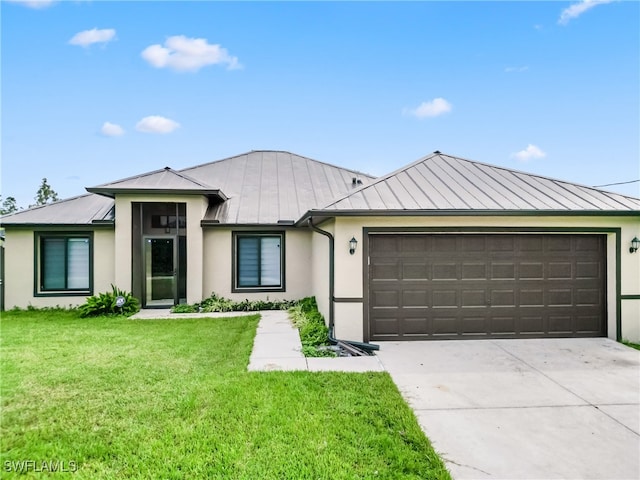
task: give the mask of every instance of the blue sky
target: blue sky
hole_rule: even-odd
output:
[[[232,3],[202,2],[4,1],[0,4],[2,36],[2,197],[15,196],[22,207],[31,203],[43,176],[63,198],[84,193],[86,187],[168,166],[179,169],[258,149],[284,150],[377,175],[388,173],[436,150],[479,161],[588,185],[599,185],[640,179],[640,3],[635,1],[551,2],[316,2]],[[605,188],[640,198],[640,182]]]

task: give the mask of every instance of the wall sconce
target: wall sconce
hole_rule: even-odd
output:
[[[636,237],[634,237],[632,241],[631,239],[631,246],[629,250],[630,253],[634,253],[635,252],[639,249],[640,245],[640,240]]]
[[[349,242],[349,252],[352,256],[355,252],[357,247],[357,243],[358,243],[354,236]]]

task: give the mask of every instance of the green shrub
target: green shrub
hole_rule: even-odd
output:
[[[332,357],[336,356],[334,351],[323,349],[318,349],[319,346],[325,346],[329,344],[328,334],[328,330],[323,317],[318,310],[316,301],[314,297],[309,297],[299,301],[295,306],[289,309],[290,316],[294,324],[298,328],[302,346],[302,353],[308,357]]]
[[[247,299],[240,301],[234,301],[217,295],[213,292],[212,295],[198,304],[191,305],[194,312],[200,311],[209,313],[210,312],[254,311],[267,310],[286,310],[297,304],[297,301],[281,300],[258,300],[250,301]],[[178,311],[177,307],[184,308],[188,307],[176,306],[171,310],[175,313],[190,313],[185,310]]]
[[[116,286],[111,285],[112,291],[103,293],[87,298],[86,302],[78,308],[82,317],[106,315],[122,315],[129,316],[139,311],[140,309],[138,300],[129,292],[121,291]],[[124,298],[124,304],[120,307],[116,306],[117,298],[120,296]]]
[[[197,313],[199,312],[199,308],[197,304],[192,305],[190,304],[179,304],[172,307],[171,312],[174,313]]]

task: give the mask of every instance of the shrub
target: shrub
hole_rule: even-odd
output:
[[[212,295],[198,304],[188,305],[179,305],[172,308],[172,313],[191,313],[200,311],[208,313],[213,312],[250,311],[271,310],[286,310],[297,304],[297,301],[281,300],[258,300],[250,301],[247,299],[237,302],[217,295],[213,292]]]
[[[197,313],[199,312],[199,308],[197,304],[193,305],[189,304],[179,304],[172,307],[171,312],[174,313]]]
[[[82,317],[106,315],[122,315],[129,316],[140,310],[138,301],[131,293],[120,290],[115,286],[111,285],[112,291],[103,293],[87,298],[86,302],[78,308]],[[124,297],[124,304],[120,307],[117,306],[117,297]]]
[[[316,301],[314,297],[309,297],[299,301],[296,306],[289,309],[290,316],[294,324],[299,330],[300,339],[303,347],[302,350],[303,354],[308,357],[331,357],[336,356],[334,351],[323,349],[318,349],[319,346],[325,346],[329,344],[328,331],[323,317],[318,310]]]

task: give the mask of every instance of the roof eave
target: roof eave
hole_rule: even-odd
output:
[[[86,187],[87,192],[98,194],[115,199],[115,195],[120,194],[144,195],[148,194],[155,195],[200,195],[215,199],[221,202],[225,202],[228,198],[220,189],[184,189],[140,188],[114,188]]]
[[[368,217],[375,216],[568,216],[572,217],[615,216],[640,216],[640,210],[491,210],[467,209],[469,210],[452,209],[424,210],[426,209],[406,210],[370,210],[347,209],[343,210],[309,210],[295,223],[296,227],[306,223],[307,219],[312,218],[324,218],[344,216],[354,217],[355,216],[364,216]]]

